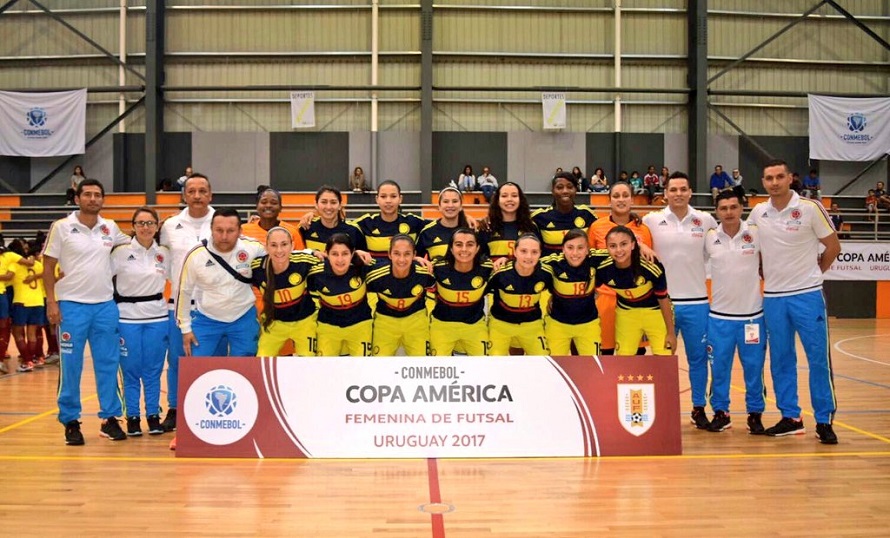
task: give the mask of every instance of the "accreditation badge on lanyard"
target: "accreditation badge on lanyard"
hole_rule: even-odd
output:
[[[756,323],[747,323],[744,328],[745,344],[760,344],[760,325]]]

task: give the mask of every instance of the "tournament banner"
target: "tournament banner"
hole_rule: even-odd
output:
[[[316,126],[315,118],[314,97],[314,92],[310,91],[304,91],[300,92],[291,92],[290,96],[291,102],[292,129],[305,128],[312,128]]]
[[[868,161],[880,158],[890,152],[890,97],[864,98],[851,98],[808,95],[810,158],[843,161]]]
[[[565,93],[542,93],[543,128],[553,130],[566,128],[566,97]]]
[[[307,358],[285,357],[239,358],[181,358],[176,457],[301,458],[419,458],[668,455],[681,454],[678,363],[676,357],[558,357],[532,356],[528,357],[443,357]]]
[[[67,91],[38,93],[14,92],[0,91],[0,155],[32,157],[47,157],[80,154],[85,153],[86,111],[87,89]]]
[[[870,242],[850,242],[842,241],[841,246],[841,252],[831,266],[829,270],[824,273],[825,280],[870,281],[890,280],[890,243]]]

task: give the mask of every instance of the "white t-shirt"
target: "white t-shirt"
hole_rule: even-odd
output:
[[[44,255],[56,259],[64,272],[64,277],[56,281],[54,290],[57,302],[62,300],[90,304],[96,304],[112,300],[113,294],[111,259],[111,251],[115,245],[128,243],[131,238],[122,233],[114,221],[98,217],[97,223],[91,230],[78,220],[79,211],[74,211],[66,217],[54,222],[47,238]]]
[[[685,217],[681,220],[669,208],[649,213],[643,217],[643,223],[647,225],[652,235],[654,249],[665,270],[669,294],[674,304],[708,304],[706,280],[705,255],[704,244],[707,231],[716,228],[717,223],[710,214],[695,209],[690,206]]]
[[[739,318],[749,319],[762,316],[762,299],[759,270],[760,262],[760,245],[757,228],[742,221],[740,229],[736,235],[731,237],[724,232],[722,225],[707,233],[705,246],[710,265],[710,271],[712,284],[711,305],[711,316],[730,319]]]
[[[835,233],[828,213],[818,201],[801,198],[796,192],[792,192],[791,200],[782,211],[777,211],[771,200],[760,203],[752,210],[747,222],[758,226],[762,250],[765,297],[793,295],[822,289],[823,275],[818,263],[821,240]]]

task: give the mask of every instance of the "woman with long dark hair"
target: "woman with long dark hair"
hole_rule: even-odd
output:
[[[430,346],[431,356],[450,356],[457,345],[470,356],[487,356],[488,340],[488,329],[485,321],[484,304],[487,284],[493,269],[490,261],[483,261],[483,255],[476,232],[468,228],[462,228],[453,232],[445,258],[435,263],[433,272],[436,280],[435,301],[430,324]]]
[[[446,251],[452,235],[457,228],[468,228],[467,218],[463,210],[461,192],[453,187],[447,187],[439,192],[438,207],[441,215],[439,219],[428,223],[421,231],[417,240],[417,256],[426,256],[431,260],[444,257]]]
[[[335,187],[323,184],[316,192],[315,197],[316,204],[314,217],[307,217],[307,223],[305,227],[300,227],[299,232],[307,248],[323,252],[330,237],[337,233],[344,233],[350,236],[357,250],[366,250],[366,245],[363,233],[354,223],[346,220],[343,203],[343,197],[341,191]]]
[[[532,220],[528,201],[520,186],[512,182],[506,182],[498,186],[492,197],[489,208],[487,223],[480,235],[480,241],[483,249],[493,261],[502,258],[512,258],[515,242],[521,235],[529,233],[538,234],[538,229]]]
[[[407,356],[424,356],[429,354],[429,320],[425,303],[426,293],[434,287],[435,281],[428,269],[415,260],[416,252],[414,241],[409,236],[401,234],[394,237],[390,243],[389,260],[373,268],[368,275],[367,284],[369,292],[376,293],[377,299],[373,327],[373,355],[378,356],[390,356],[395,354],[399,347],[403,347]]]
[[[616,331],[616,355],[636,354],[641,337],[646,334],[654,355],[671,355],[676,351],[677,341],[674,325],[672,304],[667,291],[667,285],[663,266],[657,261],[649,262],[642,259],[636,236],[632,230],[624,226],[616,226],[605,235],[610,258],[596,269],[596,284],[609,286],[617,294]]]

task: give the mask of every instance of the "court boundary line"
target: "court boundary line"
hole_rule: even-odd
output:
[[[430,504],[442,504],[437,459],[435,458],[427,458],[427,463],[429,490]],[[444,518],[442,513],[431,513],[431,528],[433,538],[445,538]]]
[[[883,362],[853,354],[840,348],[840,344],[850,341],[867,338],[874,338],[882,336],[890,336],[887,334],[875,334],[871,335],[861,335],[840,340],[834,343],[832,347],[837,351],[852,358],[890,367],[890,363]]]

